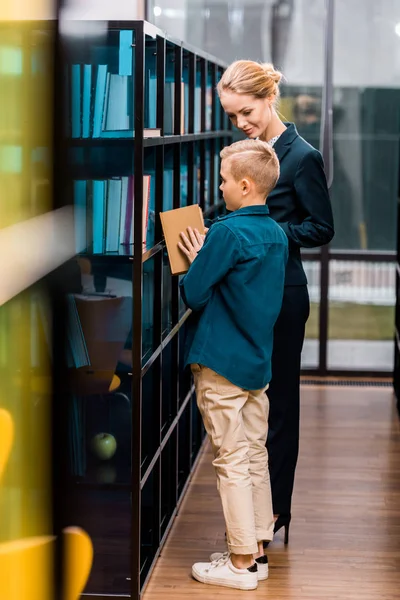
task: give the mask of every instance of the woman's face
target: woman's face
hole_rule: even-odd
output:
[[[257,138],[265,132],[271,120],[272,112],[272,106],[270,98],[259,99],[254,96],[235,93],[226,90],[221,93],[220,100],[224,110],[232,122],[235,127],[244,132],[247,137],[252,138]]]

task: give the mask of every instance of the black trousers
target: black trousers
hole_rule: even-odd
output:
[[[309,315],[309,299],[307,286],[285,286],[282,308],[274,329],[274,340],[272,360],[272,379],[267,393],[270,403],[269,430],[267,442],[274,514],[289,514],[291,510],[291,503],[299,446],[300,392],[300,375],[301,355],[305,332],[305,325]]]

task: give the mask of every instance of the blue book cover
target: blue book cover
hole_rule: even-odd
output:
[[[196,133],[202,132],[201,131],[201,88],[198,86],[196,86],[195,91],[195,104],[194,125],[194,129]]]
[[[120,32],[119,55],[119,75],[130,76],[132,75],[133,57],[133,31],[124,30]]]
[[[130,129],[130,124],[128,102],[128,89],[130,79],[126,76],[114,74],[109,74],[109,80],[107,90],[106,104],[104,114],[104,118],[102,122],[102,128],[100,132],[101,137],[133,137],[133,133]]]
[[[122,180],[117,178],[113,179],[110,179],[107,184],[106,217],[106,252],[117,252],[119,249],[119,231],[121,207]]]
[[[82,118],[82,138],[88,138],[90,134],[91,98],[91,82],[92,66],[84,64],[83,69],[83,95]]]
[[[156,74],[152,74],[150,69],[148,69],[146,75],[146,83],[145,106],[145,128],[156,128],[157,124],[157,79],[155,75]]]
[[[104,239],[105,231],[104,233],[105,211],[105,180],[93,180],[92,208],[93,214],[92,213],[93,231],[93,254],[102,254],[104,251]]]
[[[170,169],[165,169],[164,172],[164,176],[163,180],[164,185],[163,202],[163,211],[168,211],[173,209],[173,194],[174,172]]]
[[[101,136],[102,125],[103,119],[103,112],[104,110],[106,91],[107,73],[108,65],[99,65],[98,68],[96,85],[94,102],[93,119],[93,138],[97,138]]]
[[[121,199],[120,203],[121,205],[120,209],[119,232],[119,244],[125,244],[125,221],[127,209],[128,190],[128,186],[129,178],[127,177],[123,177],[121,187]]]

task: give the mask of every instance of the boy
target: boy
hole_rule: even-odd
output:
[[[210,563],[196,563],[192,568],[192,576],[200,582],[248,590],[257,588],[258,580],[268,578],[268,562],[263,550],[263,541],[272,540],[274,523],[271,498],[266,445],[269,404],[265,393],[271,378],[271,360],[274,325],[281,307],[288,250],[287,237],[281,228],[267,214],[266,198],[279,178],[279,162],[272,148],[264,142],[257,140],[243,140],[223,149],[221,153],[221,188],[227,208],[231,213],[216,220],[205,237],[188,228],[189,237],[183,233],[180,247],[192,263],[181,283],[181,294],[186,305],[192,309],[187,339],[185,363],[192,365],[198,406],[214,452],[214,464],[226,525],[228,551]]]

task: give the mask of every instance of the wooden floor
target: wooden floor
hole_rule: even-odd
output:
[[[391,388],[303,386],[300,459],[297,474],[289,545],[285,549],[280,531],[269,548],[270,574],[268,581],[260,583],[257,591],[245,592],[201,584],[191,579],[190,570],[193,562],[207,560],[210,552],[224,549],[224,526],[209,447],[207,446],[176,521],[144,594],[144,600],[185,600],[192,597],[210,600],[216,597],[242,600],[261,598],[276,600],[398,600],[400,596],[400,429]]]

